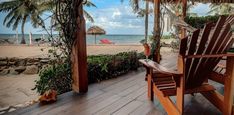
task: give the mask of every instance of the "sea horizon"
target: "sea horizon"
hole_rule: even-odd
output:
[[[108,39],[112,42],[116,44],[140,44],[140,41],[144,39],[145,38],[144,35],[138,34],[107,34],[103,35],[96,35],[96,43],[99,44],[101,39]],[[8,39],[10,41],[17,43],[17,41],[19,42],[21,39],[22,34],[18,34],[18,40],[17,39],[16,34],[0,34],[0,39]],[[49,35],[45,34],[32,34],[32,40],[40,38],[46,40],[44,41],[48,41]],[[95,37],[94,35],[90,35],[86,34],[86,43],[89,45],[95,44]],[[29,34],[25,34],[25,37],[26,43],[29,43]],[[53,34],[54,36],[58,36],[58,34]]]

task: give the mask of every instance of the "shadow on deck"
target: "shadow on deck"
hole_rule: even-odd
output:
[[[166,114],[161,105],[156,98],[153,103],[147,99],[147,82],[143,79],[145,79],[145,72],[143,68],[140,68],[138,71],[129,73],[120,77],[94,84],[89,85],[89,91],[84,94],[78,94],[71,92],[66,93],[59,96],[57,102],[47,105],[34,104],[34,105],[24,108],[23,108],[8,114],[27,115],[35,115],[39,114],[46,115],[52,115],[56,114],[67,115],[71,115],[75,114],[82,115],[88,115],[92,114],[99,115],[110,115],[108,114],[123,115],[129,114],[136,115],[162,115]],[[189,95],[185,95],[185,114],[192,115],[212,115],[221,114],[217,108],[215,107],[200,94],[195,94],[195,96]],[[168,67],[172,68],[176,67],[166,62],[169,61],[162,61],[162,64]],[[221,85],[214,83],[214,84],[218,90],[223,90]],[[176,59],[167,59],[171,62]],[[176,61],[174,61],[175,66]]]

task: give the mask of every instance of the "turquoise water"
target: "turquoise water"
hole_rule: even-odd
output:
[[[96,39],[98,45],[100,43],[100,39],[106,38],[115,43],[116,44],[140,44],[140,42],[143,38],[144,40],[144,35],[98,35],[97,34]],[[13,34],[0,34],[0,39],[9,39],[11,41],[16,41],[16,36]],[[86,43],[90,45],[95,44],[95,37],[92,35],[87,35],[86,38]],[[33,34],[32,38],[34,39],[38,38],[42,38],[44,36],[41,34]],[[29,35],[27,34],[25,35],[26,41],[28,44],[29,42]],[[46,35],[44,35],[45,40],[48,40],[48,36]],[[19,40],[17,41],[20,41],[21,37],[21,35],[18,36]]]

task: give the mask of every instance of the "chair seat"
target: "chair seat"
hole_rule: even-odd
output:
[[[157,76],[157,73],[154,73],[156,76],[153,77],[152,80],[154,87],[156,87],[161,91],[163,92],[164,96],[170,95],[169,93],[175,94],[174,93],[176,90],[176,83],[173,78],[174,77],[163,74],[158,74]]]

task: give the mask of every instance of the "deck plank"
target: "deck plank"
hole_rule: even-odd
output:
[[[131,102],[119,110],[112,114],[115,115],[128,115],[129,114],[137,108],[143,104],[143,102],[139,101],[133,101]]]
[[[158,115],[162,115],[164,114],[160,111],[156,109],[157,108],[153,106],[155,105],[151,102],[149,101],[147,101],[142,105],[140,106],[130,113],[130,115],[146,115],[151,114]]]
[[[70,112],[66,115],[71,115],[75,113],[79,113],[81,115],[91,115],[95,113],[99,110],[106,107],[116,101],[122,97],[115,95],[112,96],[106,99],[99,103],[94,104],[94,106],[88,106],[88,108],[83,110],[81,110],[73,109],[76,111],[68,111]],[[78,108],[74,106],[73,108]]]
[[[117,111],[122,108],[126,105],[134,100],[141,95],[145,93],[146,93],[146,86],[143,86],[143,87],[137,90],[136,90],[125,97],[123,97],[119,100],[105,108],[96,113],[98,115],[109,115]]]
[[[70,112],[71,111],[81,111],[89,108],[90,107],[94,106],[97,103],[99,103],[103,101],[112,96],[114,95],[110,93],[104,93],[100,95],[98,95],[98,96],[91,99],[85,100],[80,99],[74,100],[70,102],[63,105],[58,106],[60,107],[53,108],[49,110],[45,111],[42,113],[39,114],[47,114],[51,115],[56,114],[62,114],[60,113],[66,114]]]

